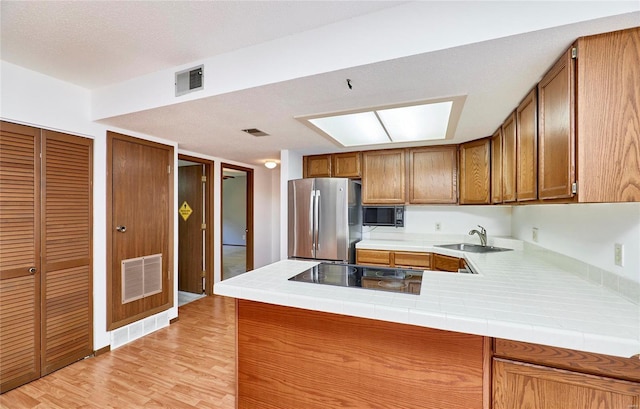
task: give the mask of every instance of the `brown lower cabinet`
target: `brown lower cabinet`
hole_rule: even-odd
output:
[[[500,339],[496,339],[494,347],[493,372],[493,409],[533,408],[538,409],[553,409],[576,408],[593,409],[597,408],[634,409],[640,407],[640,359],[622,358],[541,345]]]
[[[477,409],[488,408],[489,382],[483,375],[490,365],[490,346],[485,337],[421,327],[273,305],[244,300],[237,300],[237,408],[284,409],[298,408],[313,409],[339,408],[448,409]]]

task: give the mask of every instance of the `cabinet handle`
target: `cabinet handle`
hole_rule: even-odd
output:
[[[125,227],[127,226],[120,225],[116,227],[116,229],[118,232],[125,233],[127,228]]]
[[[32,267],[28,269],[28,272],[31,274],[35,274],[37,271],[38,270],[34,267]]]

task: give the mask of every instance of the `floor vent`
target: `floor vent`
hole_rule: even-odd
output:
[[[162,292],[162,254],[148,256],[124,260],[121,263],[122,301],[123,304],[148,296]]]

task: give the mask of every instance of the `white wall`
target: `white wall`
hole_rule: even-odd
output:
[[[0,60],[0,118],[4,120],[91,138],[94,142],[93,160],[94,164],[93,174],[94,178],[93,253],[94,348],[99,349],[109,345],[111,341],[110,331],[106,331],[106,140],[106,129],[173,146],[175,150],[174,164],[177,168],[178,145],[174,142],[116,128],[109,128],[90,119],[91,93],[84,89]],[[278,231],[278,220],[272,219],[272,206],[279,207],[278,193],[272,194],[273,179],[277,173],[258,166],[255,170],[255,194],[256,206],[254,214],[256,222],[255,231],[255,253],[254,262],[257,267],[274,262],[279,248],[278,242],[272,239],[274,231]],[[220,220],[219,184],[220,174],[219,163],[225,160],[185,152],[186,154],[216,161],[214,181],[214,220]],[[215,233],[214,251],[216,275],[218,280],[220,276],[220,230]],[[174,242],[174,254],[178,255],[177,242],[178,229],[177,224],[177,172],[173,172],[176,202],[174,206],[174,231],[176,236]],[[174,257],[174,300],[177,300],[177,257]],[[178,316],[177,305],[167,311],[170,320]],[[235,163],[238,165],[253,168],[247,164]],[[214,223],[214,228],[221,223]]]
[[[512,219],[512,235],[516,238],[532,243],[532,227],[538,227],[538,240],[537,245],[574,258],[640,283],[640,203],[620,203],[616,204],[557,204],[531,205],[514,207]],[[614,265],[614,243],[624,244],[624,268]]]

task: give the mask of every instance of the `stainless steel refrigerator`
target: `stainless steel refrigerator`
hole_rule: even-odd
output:
[[[362,238],[362,218],[360,188],[360,182],[344,178],[309,178],[288,181],[288,258],[298,258],[337,261],[349,263],[355,263],[355,244]]]

